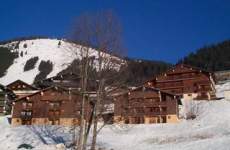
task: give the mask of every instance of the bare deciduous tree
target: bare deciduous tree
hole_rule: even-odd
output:
[[[83,55],[81,72],[82,82],[82,89],[81,91],[82,95],[82,99],[81,120],[80,131],[77,148],[78,150],[82,150],[86,148],[86,145],[90,127],[91,127],[91,122],[87,123],[84,117],[84,108],[85,98],[84,93],[87,93],[87,84],[88,79],[92,77],[97,80],[96,98],[94,102],[92,121],[94,126],[93,129],[93,137],[91,146],[91,150],[95,150],[97,140],[97,136],[101,128],[98,131],[98,121],[101,116],[103,111],[105,98],[109,96],[106,91],[106,87],[112,86],[119,85],[118,80],[115,81],[116,76],[113,72],[118,72],[122,64],[126,63],[118,57],[118,53],[121,55],[124,50],[122,44],[122,34],[120,22],[119,22],[117,17],[111,11],[107,11],[103,12],[91,14],[84,14],[79,17],[74,27],[75,29],[73,39],[79,44],[83,45],[84,47],[80,53],[85,55]],[[89,71],[90,66],[96,67],[94,74],[90,74]],[[92,56],[94,56],[94,60],[90,61]],[[94,47],[95,49],[89,48]]]

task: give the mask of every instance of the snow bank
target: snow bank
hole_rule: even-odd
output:
[[[216,85],[217,95],[217,97],[224,97],[224,91],[226,90],[230,90],[230,82],[227,82],[223,84]]]
[[[228,144],[230,141],[230,102],[223,100],[216,101],[208,102],[209,101],[198,102],[197,117],[196,119],[187,121],[188,120],[183,120],[178,124],[156,124],[146,125],[130,125],[121,129],[116,127],[119,125],[108,126],[103,129],[99,137],[101,146],[108,148],[112,148],[116,150],[141,150],[139,149],[148,150],[157,149],[168,150],[177,149],[186,150],[193,150],[222,149],[229,149]]]

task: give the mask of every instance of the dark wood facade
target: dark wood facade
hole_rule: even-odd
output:
[[[24,82],[20,80],[17,80],[7,85],[6,87],[12,91],[16,96],[17,100],[18,99],[25,96],[38,92],[38,88],[35,87]]]
[[[5,94],[3,90],[1,88],[0,90],[0,115],[3,115],[4,113],[5,99]]]
[[[15,101],[13,106],[12,121],[12,126],[21,125],[35,125],[33,124],[40,125],[65,125],[67,126],[75,124],[79,124],[81,105],[81,96],[75,93],[73,93],[69,90],[58,87],[51,87],[42,90],[33,94],[21,98]],[[86,121],[91,113],[91,105],[88,99],[85,106],[86,114]]]
[[[178,64],[171,69],[162,74],[157,76],[152,80],[148,81],[145,85],[148,86],[158,88],[164,91],[173,93],[181,97],[188,99],[198,99],[203,100],[201,99],[206,99],[210,100],[211,99],[215,99],[215,81],[214,76],[212,73],[205,71],[199,69],[191,66],[182,64]]]
[[[68,88],[76,90],[80,90],[81,84],[81,79],[79,75],[75,74],[70,72],[71,73],[60,74],[53,77],[48,78],[43,80],[37,81],[35,84],[35,86],[41,89],[42,89],[53,86],[57,86],[65,88]],[[89,80],[88,82],[87,91],[95,91],[97,84],[95,80]]]
[[[146,123],[174,123],[179,121],[178,118],[178,104],[179,100],[175,95],[165,92],[159,90],[151,87],[149,87],[142,86],[135,89],[118,96],[115,98],[114,117],[114,122],[121,123],[133,124]]]

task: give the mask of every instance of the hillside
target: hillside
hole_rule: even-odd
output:
[[[185,64],[189,64],[195,66],[211,71],[218,71],[229,70],[230,68],[230,40],[228,40],[221,43],[213,45],[207,46],[197,50],[195,53],[191,53],[187,56],[178,62],[184,62]]]
[[[60,72],[65,69],[76,59],[81,60],[80,51],[81,46],[64,40],[50,39],[45,38],[41,39],[37,38],[38,39],[31,39],[27,40],[25,39],[17,41],[3,42],[0,46],[0,77],[0,84],[7,84],[16,80],[19,79],[31,84],[36,80],[42,79],[48,77],[54,76]],[[125,62],[118,57],[112,56],[113,59],[117,59],[115,67],[117,68]],[[90,56],[94,57],[96,62],[97,56],[97,51],[94,49],[90,49]],[[106,56],[111,57],[107,53]]]
[[[33,83],[36,80],[42,79],[54,76],[59,73],[69,70],[73,71],[73,65],[75,67],[77,61],[73,61],[77,58],[77,60],[81,59],[78,51],[77,55],[73,54],[73,50],[79,51],[80,45],[75,44],[71,42],[64,40],[53,39],[34,37],[28,38],[22,38],[8,41],[0,42],[0,84],[7,84],[16,80],[19,79],[29,83]],[[121,76],[120,76],[125,84],[132,85],[136,85],[141,83],[150,78],[154,75],[166,70],[171,64],[157,61],[151,61],[136,59],[131,59],[129,58],[123,59],[113,56],[116,59],[118,59],[117,64],[119,66],[125,61],[127,65],[123,66]],[[92,49],[90,55],[96,56],[96,50]]]

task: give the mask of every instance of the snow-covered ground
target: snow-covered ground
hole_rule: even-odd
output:
[[[19,46],[17,49],[12,48],[12,44],[16,45],[19,41],[12,42],[4,45],[0,45],[2,47],[10,47],[12,51],[16,51],[23,54],[16,58],[13,63],[7,70],[6,75],[1,78],[0,79],[0,83],[4,85],[6,85],[10,83],[19,79],[20,79],[30,84],[33,83],[33,82],[35,78],[39,73],[40,72],[38,68],[41,61],[49,61],[53,63],[53,69],[51,73],[46,77],[48,78],[54,76],[66,68],[72,63],[74,59],[81,59],[82,55],[81,51],[82,47],[79,45],[73,44],[73,43],[62,40],[52,39],[32,39],[34,40],[30,40],[20,41]],[[37,63],[36,64],[34,69],[28,71],[24,71],[24,67],[27,61],[33,57],[37,57],[39,58]],[[117,62],[112,66],[116,69],[119,69],[120,65],[124,63],[124,61],[117,57],[106,54],[102,56],[109,59],[111,58]],[[89,49],[89,55],[93,57],[98,58],[98,54],[96,50],[94,49]],[[97,62],[95,62],[95,67],[97,67]]]
[[[196,112],[197,118],[193,120],[181,120],[181,122],[177,124],[161,124],[139,125],[120,125],[116,124],[107,126],[102,129],[98,137],[98,146],[107,150],[151,150],[155,149],[160,150],[229,150],[230,136],[230,102],[223,99],[222,100],[212,101],[200,101],[196,102],[197,110]],[[63,143],[67,145],[70,143],[72,136],[69,132],[68,128],[53,126],[29,126],[11,127],[9,126],[5,117],[0,119],[1,136],[0,137],[0,150],[15,150],[22,143],[30,144],[38,150],[52,150],[57,148],[56,144]],[[228,83],[216,87],[218,94],[229,88],[230,84]]]

